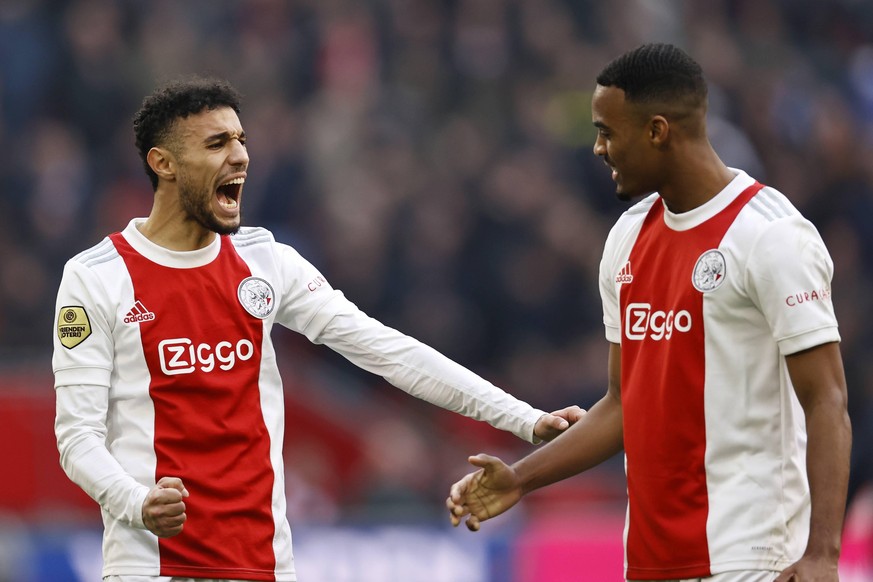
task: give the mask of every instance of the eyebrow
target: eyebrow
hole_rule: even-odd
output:
[[[210,143],[216,141],[225,141],[230,140],[233,134],[229,131],[226,131],[208,136],[203,140],[203,143]],[[246,137],[245,131],[240,131],[237,137],[241,140],[245,139]]]
[[[609,127],[605,124],[599,121],[594,121],[593,124],[596,128],[601,129],[609,129]]]

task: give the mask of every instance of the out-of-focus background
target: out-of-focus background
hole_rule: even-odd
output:
[[[647,0],[239,0],[2,0],[0,7],[0,385],[0,582],[96,580],[100,569],[98,508],[62,475],[54,445],[51,340],[55,295],[65,260],[150,209],[152,193],[134,149],[130,118],[156,83],[188,72],[226,77],[245,94],[243,116],[251,159],[243,206],[245,224],[264,225],[314,263],[332,283],[371,315],[435,347],[536,407],[591,406],[605,391],[606,346],[596,283],[599,258],[607,230],[625,207],[615,200],[609,173],[591,153],[590,97],[597,72],[613,57],[645,41],[669,41],[684,47],[703,65],[711,85],[709,130],[724,160],[782,191],[818,226],[835,260],[834,294],[849,382],[856,454],[842,568],[844,581],[873,580],[873,505],[871,499],[873,348],[873,3],[862,0],[713,0],[706,2]],[[512,582],[621,579],[621,534],[625,496],[622,459],[540,492],[475,534],[449,528],[442,507],[449,485],[467,471],[466,456],[483,450],[514,460],[532,448],[513,437],[416,400],[306,339],[281,329],[274,335],[287,386],[286,478],[298,566],[303,582],[390,580]]]

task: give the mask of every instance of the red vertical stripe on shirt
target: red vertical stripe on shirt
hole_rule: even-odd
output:
[[[716,216],[687,231],[676,231],[665,226],[663,201],[658,200],[649,211],[629,257],[634,280],[622,286],[620,298],[622,314],[622,400],[629,501],[629,525],[627,535],[628,579],[665,579],[710,576],[709,551],[707,537],[708,501],[705,462],[706,438],[704,398],[706,363],[703,294],[692,285],[692,275],[696,262],[705,251],[716,249],[740,210],[762,186],[758,183],[746,190]]]
[[[272,514],[273,469],[270,459],[270,441],[260,406],[259,380],[263,322],[247,313],[237,299],[237,284],[252,273],[226,237],[222,237],[220,255],[208,265],[185,270],[160,266],[136,252],[119,233],[110,237],[129,268],[136,300],[156,315],[153,320],[140,323],[143,351],[151,377],[150,392],[155,412],[156,480],[166,476],[180,477],[191,495],[185,500],[188,519],[180,535],[159,540],[162,576],[275,580],[275,557],[273,553],[274,522]]]

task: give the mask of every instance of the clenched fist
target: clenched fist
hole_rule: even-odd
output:
[[[186,518],[184,498],[188,497],[189,493],[180,479],[173,477],[163,477],[157,483],[155,487],[150,490],[144,501],[142,509],[143,522],[147,529],[159,537],[173,537],[182,531]]]

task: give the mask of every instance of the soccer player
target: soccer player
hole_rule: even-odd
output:
[[[366,316],[291,247],[276,242],[268,230],[240,226],[240,206],[249,163],[237,91],[224,81],[196,79],[168,84],[145,99],[134,120],[136,144],[156,194],[149,217],[133,219],[126,228],[72,258],[66,265],[58,294],[53,363],[57,407],[55,427],[62,466],[71,479],[100,504],[104,522],[103,573],[109,580],[136,581],[178,578],[294,581],[295,571],[285,504],[282,459],[284,397],[270,334],[273,324],[283,325],[329,347],[410,394],[447,409],[489,423],[529,441],[553,438],[583,414],[576,406],[549,415],[513,397],[430,348]]]
[[[707,87],[700,66],[678,47],[649,43],[616,58],[599,73],[592,101],[593,122],[598,131],[593,151],[610,167],[619,200],[643,198],[620,217],[606,240],[599,276],[608,346],[608,392],[582,419],[558,439],[511,465],[484,453],[468,459],[478,469],[453,485],[447,502],[452,522],[478,531],[481,522],[508,510],[526,493],[589,469],[625,449],[628,507],[625,535],[625,577],[629,580],[709,580],[713,582],[837,581],[851,436],[838,330],[831,299],[832,262],[819,234],[782,193],[723,163],[709,143],[705,126]]]

